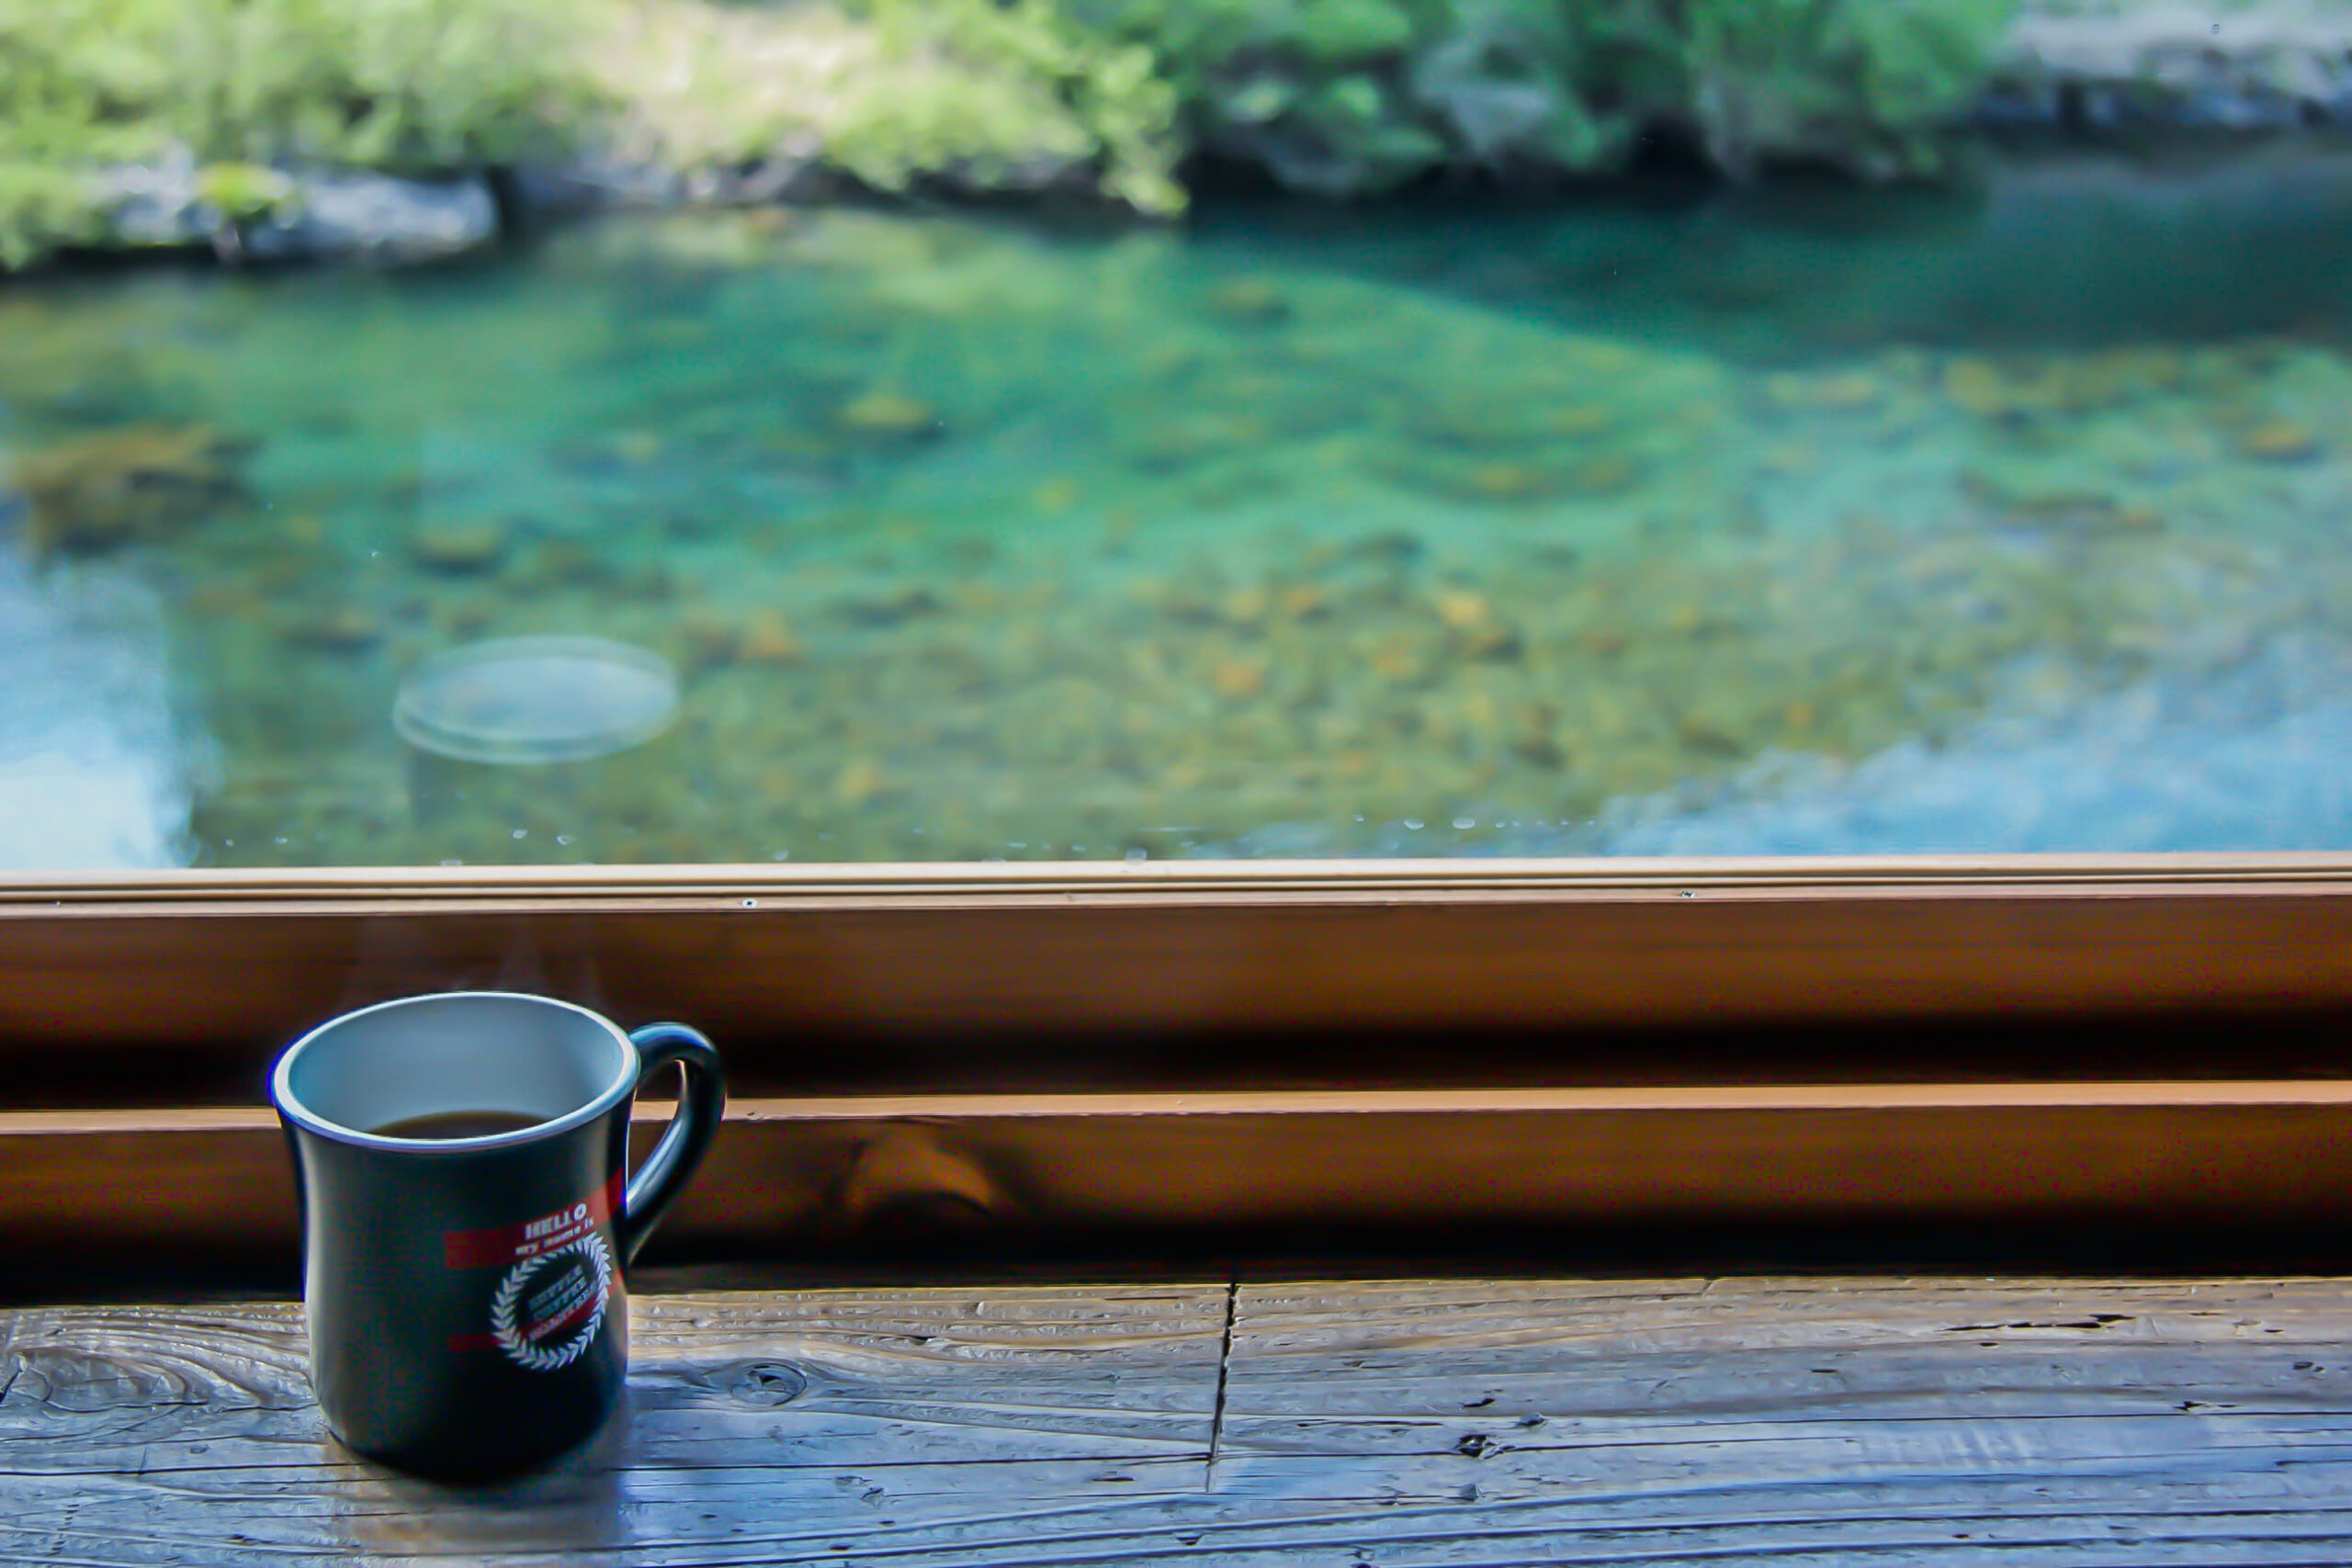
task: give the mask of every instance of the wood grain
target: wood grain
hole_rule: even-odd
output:
[[[1549,1495],[1566,1485],[1605,1494],[1835,1480],[2064,1476],[2091,1470],[2232,1464],[2258,1454],[2262,1468],[2352,1461],[2352,1297],[2341,1280],[2211,1285],[1724,1280],[1580,1285],[1499,1282],[1264,1287],[1241,1292],[1213,1484],[1221,1491],[1313,1492],[1334,1453],[1361,1461],[1348,1485],[1443,1501],[1470,1491],[1489,1501]]]
[[[628,1405],[600,1440],[547,1473],[510,1486],[458,1490],[412,1481],[350,1456],[326,1436],[307,1389],[298,1307],[48,1310],[1,1315],[6,1394],[0,1394],[0,1562],[216,1562],[586,1556],[592,1560],[666,1561],[710,1549],[718,1561],[789,1561],[820,1554],[827,1532],[887,1530],[916,1518],[992,1517],[1038,1498],[1073,1508],[1148,1494],[1198,1495],[1204,1485],[1227,1293],[1222,1287],[712,1295],[633,1301],[631,1387]]]
[[[493,986],[553,991],[630,1020],[682,1014],[739,1048],[786,1064],[809,1048],[922,1036],[1090,1040],[1108,1032],[1192,1038],[1213,1051],[1222,1032],[1476,1031],[2155,1014],[2182,1010],[2352,1010],[2352,856],[1963,859],[1875,862],[1343,863],[1153,866],[707,868],[195,873],[0,882],[0,1051],[110,1044],[255,1056],[336,1010],[414,991]]]
[[[2352,1082],[2208,1080],[2171,1083],[1917,1084],[1066,1096],[986,1095],[737,1100],[703,1170],[655,1239],[653,1258],[754,1260],[882,1247],[910,1257],[944,1236],[967,1247],[1209,1232],[1354,1226],[1430,1234],[1467,1225],[1632,1227],[1681,1224],[2271,1225],[2338,1235],[2352,1184]],[[53,1280],[95,1261],[270,1258],[289,1268],[297,1224],[285,1145],[271,1111],[249,1110],[0,1113],[0,1254],[41,1258]]]
[[[605,1438],[548,1473],[507,1487],[458,1492],[388,1474],[323,1440],[301,1374],[296,1308],[59,1309],[0,1314],[0,1561],[103,1565],[450,1562],[698,1565],[880,1562],[908,1568],[1342,1566],[1489,1568],[1528,1563],[1977,1568],[2336,1567],[2352,1559],[2352,1280],[2156,1281],[1693,1280],[1407,1282],[1270,1286],[724,1294],[637,1300],[632,1397]]]

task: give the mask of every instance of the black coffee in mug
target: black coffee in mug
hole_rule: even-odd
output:
[[[496,1135],[517,1131],[537,1124],[539,1118],[532,1114],[496,1111],[458,1110],[410,1117],[368,1130],[381,1137],[416,1141],[441,1141]]]
[[[293,1149],[302,1204],[305,1290],[313,1383],[328,1425],[351,1450],[421,1473],[466,1478],[517,1470],[571,1449],[594,1432],[616,1404],[627,1369],[626,1297],[621,1272],[699,1162],[724,1111],[718,1055],[698,1032],[677,1024],[654,1024],[628,1034],[595,1013],[550,998],[496,992],[412,998],[345,1015],[301,1038],[278,1059],[271,1089]],[[640,1169],[627,1173],[627,1142],[633,1095],[645,1077],[675,1062],[685,1069],[679,1112]]]

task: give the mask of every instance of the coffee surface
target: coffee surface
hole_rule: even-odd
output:
[[[537,1125],[543,1119],[529,1114],[496,1110],[454,1110],[405,1118],[368,1129],[378,1136],[416,1140],[445,1140],[481,1137],[514,1132]]]

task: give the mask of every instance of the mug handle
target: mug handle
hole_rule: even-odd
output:
[[[621,1215],[616,1228],[624,1264],[630,1263],[706,1155],[721,1120],[726,1100],[721,1065],[716,1049],[702,1033],[683,1024],[653,1023],[631,1032],[628,1038],[640,1055],[639,1088],[657,1071],[674,1063],[684,1067],[684,1078],[678,1110],[650,1155],[627,1182]]]

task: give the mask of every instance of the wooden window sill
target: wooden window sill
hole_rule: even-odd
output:
[[[126,1565],[157,1561],[776,1562],[1240,1564],[1823,1561],[2074,1568],[2154,1561],[2266,1566],[2352,1561],[2352,1464],[2341,1435],[2352,1415],[2352,1280],[1688,1280],[1418,1281],[737,1292],[636,1299],[631,1393],[602,1437],[548,1472],[503,1486],[452,1491],[356,1461],[323,1436],[303,1372],[299,1309],[288,1304],[0,1311],[0,1559]]]
[[[283,1153],[259,1092],[266,1061],[293,1033],[340,1010],[416,990],[494,987],[564,994],[633,1023],[674,1015],[706,1027],[728,1053],[738,1103],[709,1168],[659,1245],[672,1258],[795,1257],[945,1224],[990,1247],[1028,1238],[1261,1228],[1318,1235],[1369,1221],[1431,1235],[1477,1225],[2253,1225],[2341,1234],[2352,1154],[2352,855],[1848,861],[363,870],[31,880],[0,886],[0,1044],[13,1085],[0,1109],[0,1244],[80,1253],[287,1258],[293,1233]]]

